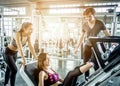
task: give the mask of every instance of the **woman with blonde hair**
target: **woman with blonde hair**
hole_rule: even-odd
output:
[[[5,57],[4,57],[6,64],[7,62],[7,67],[5,75],[5,81],[4,86],[8,86],[7,85],[10,78],[10,82],[11,86],[15,86],[15,80],[17,71],[17,67],[15,63],[16,61],[18,50],[20,54],[20,55],[23,60],[23,64],[25,64],[25,59],[24,55],[23,48],[26,43],[28,43],[28,48],[29,46],[30,51],[35,59],[37,59],[35,52],[32,46],[30,38],[31,36],[31,34],[33,30],[32,23],[28,22],[24,22],[21,27],[21,29],[17,32],[15,34],[12,40],[8,46],[6,47],[5,52]]]

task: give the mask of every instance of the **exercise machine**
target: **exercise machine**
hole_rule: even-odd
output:
[[[34,75],[34,71],[37,67],[37,63],[38,62],[35,61],[31,62],[27,64],[24,66],[20,64],[19,63],[21,62],[18,62],[17,66],[18,64],[20,68],[19,72],[21,76],[28,86],[38,86],[36,81],[35,81],[34,77],[33,73]]]
[[[120,37],[118,36],[110,36],[108,37],[101,38],[95,37],[91,37],[90,40],[92,44],[92,49],[95,55],[95,57],[99,65],[99,69],[88,78],[88,82],[87,80],[83,86],[104,86],[104,84],[108,82],[119,74],[120,74]],[[116,45],[114,45],[114,48],[113,45],[110,44],[112,43],[116,43]],[[108,43],[108,46],[105,44]],[[98,46],[99,44],[100,46]],[[101,48],[99,47],[101,46]],[[101,52],[102,50],[102,54]],[[114,82],[113,83],[114,85]]]
[[[88,79],[89,80],[85,82],[83,86],[102,86],[107,82],[114,78],[115,77],[119,74],[120,74],[120,42],[119,44],[120,40],[120,37],[111,36],[109,37],[101,38],[95,37],[91,37],[90,40],[93,46],[92,45],[93,52],[94,50],[95,58],[96,58],[99,65],[99,69],[92,74]],[[37,86],[37,84],[35,80],[34,81],[33,73],[37,66],[37,62],[30,62],[30,63],[25,65],[25,67],[23,66],[20,67],[20,72],[19,72],[23,79],[24,79],[28,86]],[[108,49],[109,48],[111,49],[112,46],[111,43],[117,43],[113,50],[112,49],[108,56],[109,57],[105,57],[104,58],[102,54],[104,54],[104,56],[107,56],[105,55]],[[108,43],[108,46],[106,46],[106,43]],[[102,51],[103,53],[100,52]],[[113,83],[114,85],[114,82]]]

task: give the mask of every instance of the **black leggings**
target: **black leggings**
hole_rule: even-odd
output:
[[[5,58],[4,56],[5,60],[6,64],[7,62],[7,67],[5,75],[5,81],[4,85],[8,84],[9,78],[10,80],[10,82],[11,86],[15,86],[15,82],[17,70],[17,67],[15,63],[16,62],[17,52],[15,51],[13,51],[8,48],[6,48],[5,54]]]
[[[62,85],[60,86],[75,86],[77,79],[78,76],[82,74],[79,68],[81,67],[79,66],[77,67],[73,70],[68,73],[64,80]]]

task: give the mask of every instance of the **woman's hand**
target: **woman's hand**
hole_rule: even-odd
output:
[[[38,56],[33,59],[38,60]]]
[[[26,63],[25,59],[23,59],[22,64],[25,65]]]
[[[75,49],[74,53],[77,54],[78,53],[78,49]]]
[[[64,80],[60,78],[59,81],[61,82],[65,81]]]

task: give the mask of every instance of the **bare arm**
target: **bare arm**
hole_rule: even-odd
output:
[[[111,35],[108,31],[107,29],[103,31],[106,36],[111,36]],[[113,45],[117,45],[117,43],[110,43]]]
[[[80,47],[84,38],[84,34],[86,33],[82,32],[81,35],[80,40],[79,38],[79,43],[77,47],[78,49]]]
[[[32,46],[31,41],[29,36],[28,39],[28,46],[30,50],[30,51],[32,54],[34,58],[34,59],[38,60],[37,59],[34,48]]]
[[[59,81],[61,82],[65,81],[60,77]]]
[[[106,29],[107,30],[103,30],[103,31],[106,36],[110,36],[110,34],[108,30]]]
[[[23,60],[23,61],[25,65],[25,59],[23,51],[22,44],[20,39],[21,39],[19,31],[17,34],[16,32],[15,38],[14,38],[16,42],[18,49],[20,52],[20,54]]]
[[[38,86],[44,86],[44,79],[45,75],[44,71],[41,71],[39,74],[39,81]]]
[[[75,51],[76,53],[78,49],[81,45],[84,38],[85,32],[82,32],[80,38],[78,42],[78,43],[77,47]]]

